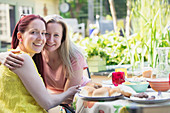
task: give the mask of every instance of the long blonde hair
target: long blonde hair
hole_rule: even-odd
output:
[[[78,54],[82,56],[83,58],[83,55],[79,49],[77,47],[71,40],[69,36],[69,33],[68,26],[62,17],[58,15],[50,15],[46,17],[45,18],[45,19],[47,23],[47,24],[52,23],[58,23],[62,25],[63,30],[63,34],[62,34],[63,36],[61,41],[61,45],[58,49],[59,54],[63,64],[64,73],[66,76],[68,78],[72,76],[74,76],[73,73],[73,71],[71,63],[71,59],[75,59],[77,63],[79,63],[78,60]]]

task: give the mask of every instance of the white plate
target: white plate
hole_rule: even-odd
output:
[[[103,97],[87,97],[82,95],[78,93],[79,97],[80,97],[84,100],[95,101],[104,101],[115,100],[123,97],[123,95],[121,94],[117,96]]]
[[[161,92],[162,94],[162,98],[158,98],[158,96],[157,98],[158,92],[144,92],[146,93],[150,96],[149,97],[153,96],[157,97],[153,100],[149,100],[145,99],[141,98],[143,99],[135,97],[133,98],[134,97],[129,98],[127,97],[123,97],[126,99],[137,103],[148,104],[154,104],[163,102],[170,101],[170,93],[166,92]]]

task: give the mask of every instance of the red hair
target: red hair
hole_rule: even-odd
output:
[[[17,37],[17,33],[19,32],[24,33],[28,26],[30,22],[36,19],[39,19],[43,21],[45,25],[46,29],[47,27],[47,25],[44,19],[38,15],[33,15],[33,14],[31,15],[23,16],[18,22],[15,27],[13,31],[12,38],[11,47],[12,49],[16,49],[19,43],[19,41]],[[33,59],[37,67],[38,71],[41,75],[43,78],[43,63],[42,54],[40,53],[36,54],[33,56]]]

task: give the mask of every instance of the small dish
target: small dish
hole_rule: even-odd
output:
[[[160,79],[162,78],[159,78],[155,79],[150,79],[149,82],[150,85],[153,90],[158,91],[168,91],[170,88],[169,80],[167,79],[162,79],[164,78]]]
[[[149,83],[147,82],[125,82],[121,84],[124,85],[125,85],[130,87],[138,93],[145,92],[147,90]]]

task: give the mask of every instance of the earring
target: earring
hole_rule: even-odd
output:
[[[22,44],[23,40],[22,38],[20,41],[20,44]]]

